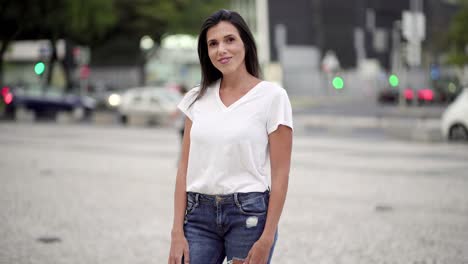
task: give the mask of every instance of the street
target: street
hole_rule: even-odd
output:
[[[2,122],[0,126],[0,223],[0,264],[48,264],[53,263],[88,264],[167,263],[172,222],[173,194],[179,148],[179,138],[176,130],[165,128],[122,127],[114,125],[36,123],[21,122],[16,123]],[[468,264],[468,144],[428,143],[399,140],[378,134],[362,135],[355,133],[300,130],[295,134],[288,196],[279,227],[279,238],[272,263],[366,264]]]

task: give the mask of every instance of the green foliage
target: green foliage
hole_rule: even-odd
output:
[[[468,53],[467,55],[468,43],[468,0],[462,0],[461,3],[461,8],[452,21],[449,32],[449,41],[451,49],[449,55],[449,62],[456,65],[461,66],[468,64]]]
[[[115,25],[117,18],[114,6],[114,0],[43,0],[39,1],[29,0],[6,0],[0,7],[0,22],[2,26],[0,30],[0,36],[2,40],[13,39],[50,39],[67,38],[72,39],[78,42],[87,43],[91,42],[104,35],[111,27]],[[4,28],[3,25],[9,25]]]
[[[144,35],[149,35],[158,42],[164,34],[183,33],[196,35],[198,32],[203,20],[209,15],[220,8],[226,8],[229,2],[228,0],[206,0],[202,1],[180,0],[116,0],[116,4],[119,14],[119,21],[116,26],[116,30],[140,37]]]
[[[50,39],[67,38],[86,45],[91,45],[103,38],[108,38],[116,34],[124,34],[130,37],[138,38],[144,35],[150,35],[158,42],[161,36],[167,33],[180,33],[197,34],[203,19],[216,10],[222,8],[227,8],[229,0],[203,0],[198,1],[184,0],[43,0],[39,1],[29,0],[2,0],[0,7],[0,36],[2,40],[9,39]]]
[[[168,31],[171,33],[185,33],[195,35],[197,35],[204,20],[208,16],[214,12],[222,8],[229,9],[228,1],[224,0],[196,1],[191,1],[187,0],[185,1],[178,1],[180,2],[184,2],[184,5],[179,5],[178,11],[174,15],[169,26]]]
[[[94,39],[104,36],[111,27],[114,26],[118,18],[114,6],[113,0],[89,0],[85,1],[67,0],[66,11],[69,22],[65,22],[67,31],[71,33],[72,38],[78,41],[88,43],[92,43]]]

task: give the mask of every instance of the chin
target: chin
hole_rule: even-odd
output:
[[[223,67],[216,68],[224,75],[228,75],[237,71],[238,68],[230,67],[229,66],[227,67],[223,65]]]

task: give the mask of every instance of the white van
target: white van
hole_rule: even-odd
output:
[[[156,125],[169,124],[171,116],[177,109],[177,105],[183,97],[178,92],[167,88],[157,87],[138,87],[136,88],[131,88],[121,95],[121,101],[118,107],[118,112],[120,121],[123,125],[128,123],[137,124],[154,124]]]
[[[468,88],[464,88],[464,90],[459,95],[454,102],[447,107],[442,116],[441,128],[442,132],[443,138],[449,140],[468,141]]]

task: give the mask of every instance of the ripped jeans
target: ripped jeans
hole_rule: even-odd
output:
[[[253,244],[259,239],[263,232],[265,224],[269,199],[269,191],[262,193],[258,192],[246,193],[236,193],[228,195],[208,195],[190,192],[187,193],[187,206],[184,227],[185,236],[189,243],[190,259],[190,264],[221,264],[227,256],[228,264],[234,259],[242,260],[246,258]],[[274,242],[270,252],[268,263],[270,263],[277,237],[276,233]]]

